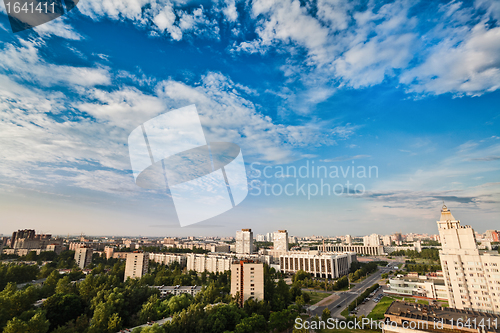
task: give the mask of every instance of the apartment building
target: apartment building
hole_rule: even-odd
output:
[[[254,262],[247,260],[240,260],[240,261],[231,265],[231,295],[234,296],[239,295],[239,305],[242,307],[245,301],[252,298],[259,301],[264,299],[264,271],[263,264]]]
[[[92,261],[93,250],[92,248],[84,247],[80,247],[75,250],[75,254],[74,258],[79,268],[83,269],[89,265]]]
[[[193,270],[197,272],[203,272],[205,271],[215,273],[219,272],[221,273],[227,271],[231,269],[231,265],[233,258],[228,256],[212,255],[188,254],[187,257],[187,270]]]
[[[157,253],[149,253],[149,260],[153,261],[157,263],[165,265],[169,265],[175,262],[179,263],[181,267],[185,267],[187,263],[187,259],[186,255],[177,254]]]
[[[243,229],[236,232],[236,253],[239,254],[252,254],[253,252],[253,233],[251,229]]]
[[[135,279],[136,278],[140,278],[146,274],[147,274],[149,265],[149,253],[140,252],[136,251],[131,253],[127,253],[124,281],[125,281],[129,278]]]
[[[373,235],[365,236],[363,238],[363,245],[366,246],[377,246],[381,245],[380,240],[380,236],[377,234],[371,234]]]
[[[287,252],[289,248],[289,239],[287,230],[279,230],[276,232],[274,232],[273,239],[273,249],[277,251],[282,251]]]
[[[468,225],[461,226],[460,221],[455,219],[449,209],[444,204],[441,211],[441,219],[437,221],[442,247],[439,253],[446,284],[450,306],[457,309],[471,309],[477,311],[500,314],[500,256],[496,253],[487,252],[478,250],[475,233],[472,227]]]

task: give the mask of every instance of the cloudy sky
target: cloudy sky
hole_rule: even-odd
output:
[[[13,34],[2,2],[0,12],[0,233],[8,234],[21,227],[54,234],[182,236],[189,235],[233,235],[238,228],[250,227],[258,234],[286,228],[296,236],[410,232],[437,233],[436,223],[443,200],[457,218],[481,231],[500,228],[500,3],[494,0],[448,1],[249,0],[245,1],[81,0],[76,9],[49,23]],[[239,205],[227,213],[181,229],[171,197],[160,191],[142,189],[134,183],[126,140],[133,129],[157,115],[192,104],[197,106],[207,140],[233,142],[242,148],[250,184],[250,195]],[[294,177],[292,170],[309,165],[308,171],[323,165],[330,171],[327,177]],[[310,194],[325,184],[336,188],[336,193]],[[372,167],[372,176],[357,172]],[[290,195],[278,194],[287,184]],[[356,189],[343,186],[349,181]]]

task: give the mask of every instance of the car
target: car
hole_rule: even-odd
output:
[[[336,306],[336,308],[340,308],[342,306],[340,304]]]

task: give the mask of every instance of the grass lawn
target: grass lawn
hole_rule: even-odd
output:
[[[327,297],[331,295],[331,293],[325,293],[327,292],[322,293],[318,292],[302,292],[309,294],[310,298],[310,301],[307,303],[313,305],[317,303]]]
[[[417,300],[418,305],[419,304],[423,304],[427,305],[430,303],[426,300]]]
[[[383,319],[385,311],[387,310],[390,305],[394,300],[393,298],[385,296],[381,299],[367,317],[371,319],[378,320]]]
[[[449,307],[449,305],[447,301],[443,301],[445,302],[439,302],[438,304],[443,307]]]

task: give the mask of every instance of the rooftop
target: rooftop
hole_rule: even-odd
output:
[[[476,323],[480,323],[483,318],[485,323],[489,319],[491,323],[496,319],[500,322],[500,315],[469,310],[464,310],[419,304],[409,303],[398,301],[394,301],[386,311],[385,315],[399,316],[405,318],[431,322],[443,320],[445,324],[451,324],[452,319],[456,326],[458,318],[465,323],[470,318],[472,322],[476,318]],[[489,330],[487,326],[485,331],[494,332],[500,332],[500,327],[492,325]]]

